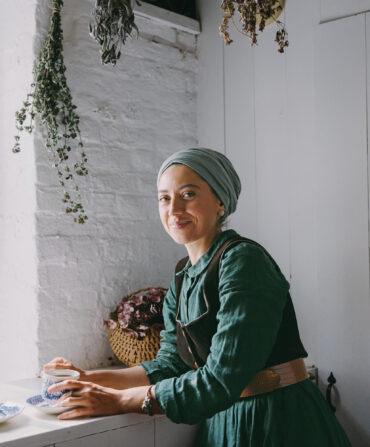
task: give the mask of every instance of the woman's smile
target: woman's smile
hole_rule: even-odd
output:
[[[171,228],[176,230],[180,230],[184,228],[190,224],[191,224],[191,221],[187,220],[188,221],[184,220],[185,221],[177,221],[169,224]]]

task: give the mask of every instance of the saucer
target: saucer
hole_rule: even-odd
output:
[[[13,402],[7,401],[0,401],[0,423],[4,422],[16,416],[22,412],[24,408],[24,406],[18,404]]]
[[[65,411],[71,408],[72,407],[60,407],[48,402],[44,400],[41,394],[30,397],[26,400],[27,404],[36,409],[44,413],[49,414],[56,414],[54,415],[60,414]]]

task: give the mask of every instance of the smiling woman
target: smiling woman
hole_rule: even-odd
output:
[[[175,242],[185,245],[189,255],[178,263],[163,308],[165,328],[161,334],[161,347],[155,359],[124,370],[93,372],[80,371],[82,381],[70,381],[54,386],[52,392],[65,388],[73,390],[73,395],[65,398],[61,405],[77,407],[63,414],[61,418],[72,418],[89,415],[136,412],[151,414],[164,412],[168,418],[177,423],[200,424],[194,446],[202,447],[298,447],[324,446],[329,447],[349,447],[350,443],[334,415],[318,389],[309,379],[303,359],[307,353],[301,341],[288,283],[273,259],[261,245],[230,230],[221,231],[220,219],[235,211],[240,190],[239,178],[230,161],[221,153],[203,148],[193,148],[173,154],[163,164],[158,175],[158,195],[160,216],[164,228]],[[74,366],[63,359],[56,359],[44,368]]]

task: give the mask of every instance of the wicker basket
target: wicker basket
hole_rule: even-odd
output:
[[[114,353],[121,362],[130,367],[135,366],[140,362],[154,359],[159,349],[160,343],[160,332],[162,328],[156,326],[150,327],[146,336],[141,340],[129,335],[117,324],[116,329],[109,329],[109,342]],[[132,293],[125,298],[128,299],[135,295],[149,290],[153,288],[166,291],[168,290],[161,287],[148,287]]]

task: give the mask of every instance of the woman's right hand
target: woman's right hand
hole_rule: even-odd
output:
[[[69,369],[77,371],[80,373],[80,378],[85,375],[85,371],[76,367],[68,360],[62,357],[56,357],[49,362],[43,366],[43,371],[47,371],[53,369]]]

